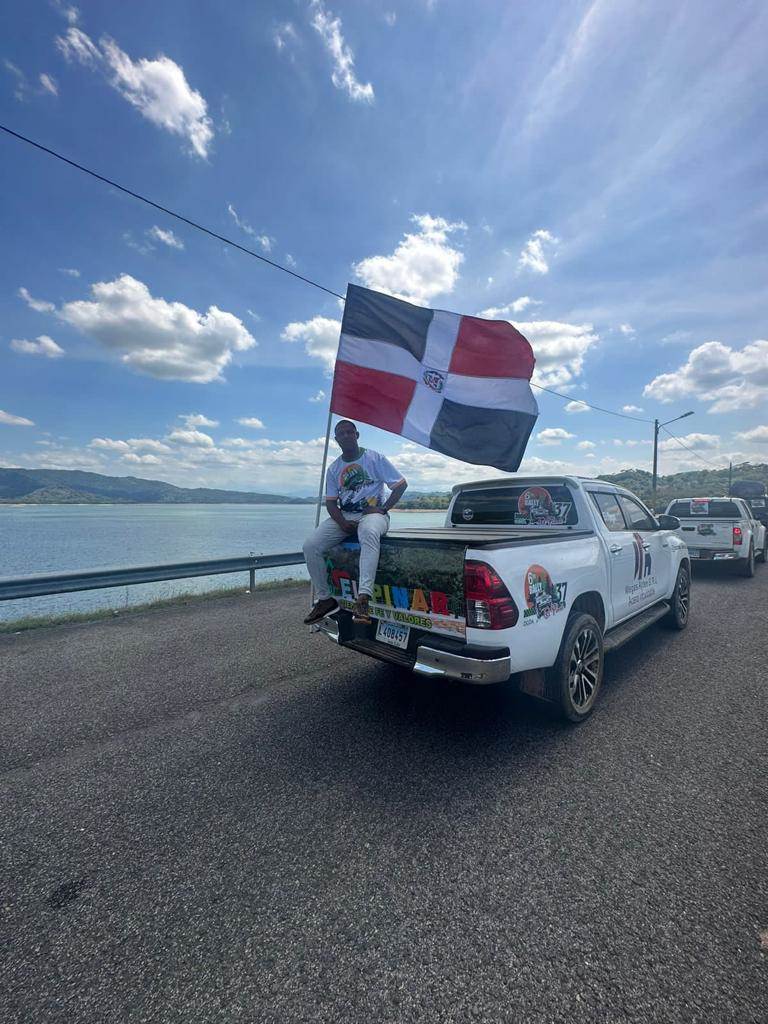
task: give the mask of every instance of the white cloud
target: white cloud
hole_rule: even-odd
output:
[[[150,242],[136,241],[129,230],[123,233],[122,237],[126,244],[131,248],[143,255],[148,255],[149,253],[154,251],[154,247]]]
[[[536,435],[537,442],[543,446],[552,446],[559,445],[564,440],[572,440],[577,436],[562,428],[545,428]]]
[[[210,448],[214,447],[214,441],[209,435],[195,429],[188,429],[176,428],[168,434],[168,440],[177,442],[185,445]]]
[[[237,420],[238,424],[254,429],[264,429],[265,426],[262,420],[256,417],[244,417]]]
[[[685,330],[677,330],[661,338],[662,343],[673,344],[687,342],[692,336],[692,332]]]
[[[749,443],[768,442],[768,425],[761,425],[746,431],[736,433],[735,437]]]
[[[452,291],[457,281],[459,268],[464,258],[463,254],[449,244],[451,234],[467,228],[463,222],[449,222],[443,218],[423,214],[410,216],[411,221],[418,226],[418,233],[406,233],[392,254],[387,256],[377,255],[368,257],[353,266],[354,274],[368,287],[419,304],[427,305],[435,295]]]
[[[392,11],[386,11],[383,16],[385,23],[390,27],[394,26],[397,20],[397,16],[396,12]]]
[[[39,76],[39,80],[44,91],[54,96],[58,96],[58,85],[53,77],[46,73],[41,73]]]
[[[322,361],[326,366],[328,370],[332,370],[335,362],[339,341],[341,325],[341,321],[320,316],[316,316],[309,321],[288,323],[281,334],[281,340],[292,343],[300,341],[304,342],[307,354]]]
[[[644,388],[643,395],[667,403],[689,397],[696,397],[711,403],[708,412],[729,412],[762,404],[768,401],[768,340],[756,340],[739,351],[717,341],[706,342],[691,351],[686,362],[674,372],[659,375]]]
[[[140,464],[149,465],[162,465],[162,460],[151,454],[139,455],[134,453],[130,453],[123,456],[124,461]]]
[[[626,336],[631,336],[636,333],[635,329],[628,323],[624,323],[619,325],[618,329],[620,333],[624,334]]]
[[[79,16],[79,10],[76,6],[63,3],[63,0],[52,0],[52,6],[61,13],[63,17],[67,20],[70,25],[73,25],[77,23]]]
[[[128,438],[127,443],[132,449],[141,450],[147,450],[166,453],[171,450],[169,446],[158,440],[147,438]]]
[[[163,229],[155,225],[146,233],[157,241],[169,247],[179,250],[183,250],[185,246],[183,242],[169,229]]]
[[[541,305],[540,301],[534,300],[528,296],[521,296],[521,297],[504,306],[494,307],[490,307],[478,313],[478,316],[490,319],[509,319],[513,314],[517,314],[523,311],[530,305]]]
[[[86,66],[95,66],[101,61],[101,54],[99,50],[87,34],[72,25],[64,35],[56,38],[56,46],[67,61],[76,61]]]
[[[571,414],[584,413],[589,411],[589,406],[581,400],[575,400],[567,403],[564,408],[566,412]]]
[[[551,251],[560,241],[546,229],[539,229],[529,238],[519,256],[518,265],[519,270],[528,269],[540,274],[546,274],[549,270],[549,264],[547,260],[552,257],[545,255],[545,247]]]
[[[598,342],[599,336],[595,333],[591,324],[570,324],[553,321],[514,322],[514,324],[531,343],[536,359],[536,366],[533,378],[534,382],[546,387],[561,387],[569,383],[581,372],[585,355],[589,348]]]
[[[374,90],[371,83],[362,84],[356,76],[354,66],[355,60],[353,52],[343,37],[341,20],[330,13],[321,0],[310,0],[310,7],[313,12],[312,25],[320,36],[331,58],[333,66],[332,77],[333,85],[338,89],[345,90],[352,101],[372,103],[374,99]]]
[[[587,451],[588,450],[594,449],[597,447],[595,443],[589,440],[585,440],[577,443],[576,447],[581,450]]]
[[[676,439],[669,438],[660,441],[658,446],[660,451],[673,451],[677,452],[684,451],[678,442],[681,442],[689,448],[698,451],[715,451],[719,449],[720,445],[720,437],[716,435],[700,433],[689,433],[689,434],[681,436]]]
[[[285,258],[285,265],[290,268],[293,268],[297,266],[297,261],[290,253],[286,253]]]
[[[240,217],[233,205],[230,202],[227,207],[228,211],[239,228],[258,242],[264,252],[268,253],[271,252],[275,239],[265,233],[260,233],[247,222]]]
[[[200,427],[215,427],[219,425],[219,421],[211,419],[202,414],[179,414],[179,418],[185,421],[186,426],[191,428]]]
[[[142,58],[134,62],[110,37],[102,37],[97,46],[81,29],[71,26],[63,36],[57,37],[56,43],[65,58],[102,71],[112,86],[149,121],[169,132],[185,138],[194,154],[202,158],[207,157],[213,137],[213,123],[207,112],[207,103],[200,93],[192,88],[187,81],[183,69],[170,58],[162,54],[154,59]]]
[[[281,51],[291,44],[295,44],[298,40],[296,30],[291,22],[286,22],[277,26],[273,34],[273,41],[278,51]]]
[[[623,406],[622,407],[622,412],[630,414],[643,412],[642,408],[632,404],[628,404]]]
[[[127,455],[130,452],[146,450],[162,453],[168,453],[172,450],[168,445],[155,439],[145,438],[133,438],[126,440],[96,437],[89,442],[88,448],[106,451],[111,451]]]
[[[326,393],[323,389],[319,389],[316,394],[308,399],[309,402],[316,403],[322,402],[326,397]]]
[[[81,275],[79,270],[75,268],[59,268],[59,272],[68,276],[76,278],[79,278]]]
[[[67,303],[58,310],[58,316],[111,351],[118,352],[123,363],[130,368],[153,377],[200,383],[222,380],[223,369],[231,362],[233,353],[252,348],[257,343],[237,317],[212,305],[206,313],[201,313],[181,303],[153,297],[144,283],[125,273],[113,281],[95,283],[91,289],[94,301],[83,300]]]
[[[127,453],[131,450],[130,446],[127,441],[108,438],[95,437],[90,441],[88,447],[96,449]]]
[[[0,424],[16,426],[34,426],[34,422],[32,420],[6,412],[0,408]]]
[[[14,93],[14,97],[17,101],[22,102],[27,98],[28,86],[26,76],[20,68],[8,59],[4,59],[3,65],[15,81]]]
[[[64,355],[64,351],[53,339],[46,335],[41,335],[34,341],[19,339],[13,339],[10,343],[10,348],[20,354],[43,356],[51,359],[58,358]]]
[[[56,307],[54,303],[42,300],[38,300],[33,298],[25,287],[20,287],[17,294],[23,299],[30,308],[38,312],[42,312],[49,313],[54,311]]]

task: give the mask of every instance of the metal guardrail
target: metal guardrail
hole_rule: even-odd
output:
[[[154,565],[137,567],[122,567],[62,574],[32,575],[14,578],[6,577],[0,578],[0,601],[144,583],[160,582],[177,579],[241,572],[249,572],[249,587],[252,592],[255,587],[255,574],[257,570],[305,563],[303,552],[288,553]]]

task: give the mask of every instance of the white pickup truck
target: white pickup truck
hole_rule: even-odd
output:
[[[352,538],[327,554],[328,583],[342,608],[323,620],[318,629],[343,646],[428,676],[447,677],[483,684],[514,679],[522,691],[548,702],[565,718],[576,723],[590,715],[602,683],[604,655],[661,618],[679,630],[687,624],[690,606],[690,563],[677,520],[667,516],[657,518],[630,492],[602,481],[561,476],[488,480],[455,486],[443,528],[391,530],[383,540],[371,609],[373,625],[354,624],[350,612],[356,598],[358,545]]]
[[[675,499],[668,505],[667,512],[680,520],[680,536],[686,541],[692,561],[706,560],[737,563],[743,576],[754,577],[756,559],[765,562],[768,557],[768,531],[765,525],[758,520],[747,502],[739,497],[688,497]]]

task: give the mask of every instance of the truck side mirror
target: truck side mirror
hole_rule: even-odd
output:
[[[657,518],[660,529],[669,530],[676,530],[680,528],[680,521],[677,517],[665,514],[660,514]]]

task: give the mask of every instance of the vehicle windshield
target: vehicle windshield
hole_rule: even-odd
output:
[[[579,521],[571,490],[565,485],[549,483],[545,485],[530,484],[489,487],[463,490],[457,495],[451,514],[452,525],[498,525],[524,527],[575,526]]]
[[[739,519],[743,518],[743,512],[735,502],[724,499],[693,498],[674,501],[668,509],[668,514],[681,518],[701,518]]]

